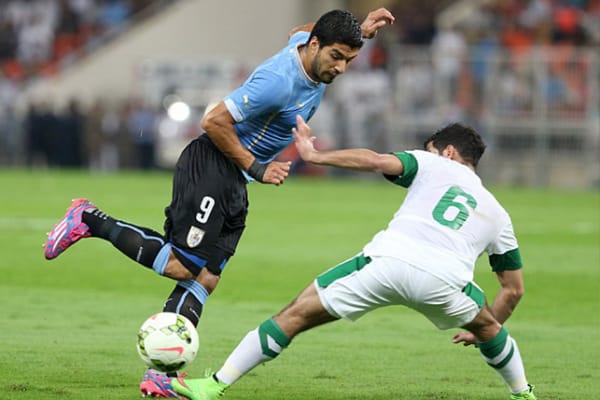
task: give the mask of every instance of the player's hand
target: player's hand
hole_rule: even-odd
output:
[[[361,25],[362,36],[365,38],[370,39],[374,37],[377,33],[379,29],[386,25],[390,25],[394,23],[395,18],[390,11],[382,7],[369,13]]]
[[[474,345],[477,347],[476,345],[477,341],[475,336],[473,333],[466,331],[462,332],[460,332],[455,335],[454,336],[452,341],[456,344],[463,343],[464,346]]]
[[[297,126],[292,129],[295,139],[295,145],[298,152],[301,158],[306,161],[310,162],[311,154],[315,153],[314,142],[317,137],[311,136],[311,129],[306,123],[303,119],[301,115],[296,115]]]
[[[274,161],[269,163],[263,176],[262,183],[271,184],[278,186],[282,184],[289,175],[291,165],[291,161],[280,162],[278,161]]]

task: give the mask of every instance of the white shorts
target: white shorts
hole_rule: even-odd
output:
[[[389,257],[379,257],[367,258],[361,254],[332,268],[321,275],[314,281],[321,301],[326,310],[333,316],[354,321],[366,313],[378,308],[391,305],[404,305],[421,313],[440,329],[447,329],[461,327],[472,321],[484,305],[484,295],[482,290],[473,283],[468,284],[463,290],[455,288],[440,279],[401,260]]]

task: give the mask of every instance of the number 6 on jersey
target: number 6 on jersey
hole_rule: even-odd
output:
[[[432,213],[433,217],[437,222],[454,230],[460,229],[469,216],[469,211],[466,205],[456,200],[460,198],[466,199],[466,203],[471,209],[475,209],[477,205],[477,201],[469,194],[465,192],[458,186],[451,186],[448,190],[437,204]],[[446,212],[451,208],[459,210],[453,218],[447,218]]]

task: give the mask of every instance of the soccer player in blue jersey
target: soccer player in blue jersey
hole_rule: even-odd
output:
[[[171,204],[165,210],[166,218],[163,235],[150,228],[142,227],[110,217],[87,199],[75,199],[64,216],[49,234],[45,246],[45,257],[50,260],[55,258],[80,239],[90,237],[104,238],[130,258],[161,275],[178,281],[162,310],[182,314],[197,325],[205,302],[217,286],[222,271],[235,250],[244,229],[248,206],[246,184],[254,180],[267,184],[281,185],[289,174],[290,162],[273,161],[294,140],[292,132],[298,114],[308,121],[318,108],[326,86],[343,73],[358,53],[365,38],[372,38],[380,28],[395,21],[393,15],[383,7],[369,13],[361,25],[350,12],[339,10],[328,11],[317,22],[293,29],[287,46],[257,67],[243,85],[231,93],[204,117],[201,124],[205,134],[194,140],[183,150],[175,169]],[[158,397],[177,397],[167,376],[148,369],[140,386],[143,395]]]

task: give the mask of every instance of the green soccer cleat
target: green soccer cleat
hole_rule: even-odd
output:
[[[523,392],[515,394],[512,394],[509,400],[538,400],[533,392],[534,387],[532,385],[528,385],[529,389]]]
[[[186,397],[190,400],[213,400],[221,398],[229,385],[217,381],[210,372],[206,372],[205,378],[195,379],[184,379],[183,377],[173,378],[171,382],[173,388],[177,393]]]

